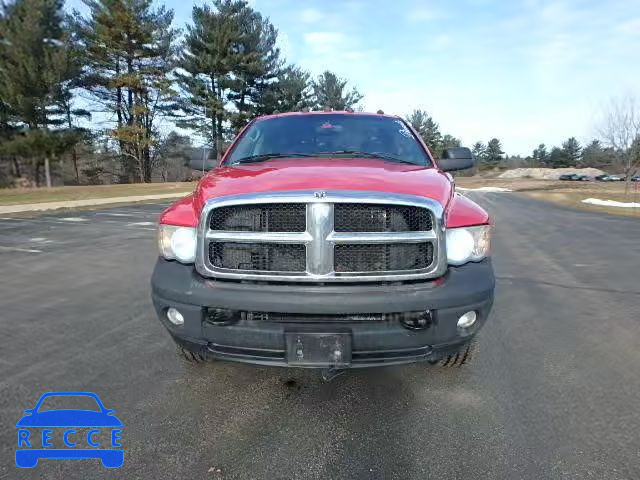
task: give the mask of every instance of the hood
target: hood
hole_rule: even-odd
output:
[[[443,206],[447,205],[452,194],[452,186],[448,176],[434,168],[428,168],[407,164],[401,164],[372,159],[312,159],[274,160],[240,166],[219,168],[208,173],[200,182],[194,194],[194,199],[199,211],[206,200],[225,196],[278,191],[317,190],[345,190],[372,191],[428,197],[437,201]]]

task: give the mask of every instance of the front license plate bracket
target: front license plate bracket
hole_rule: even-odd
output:
[[[348,367],[351,363],[351,333],[292,332],[285,333],[287,350],[287,364],[294,366],[335,367]]]

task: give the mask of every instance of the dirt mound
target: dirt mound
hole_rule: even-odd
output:
[[[506,179],[521,178],[528,178],[544,180],[558,180],[561,175],[573,173],[593,177],[604,174],[604,171],[594,168],[559,168],[555,169],[547,168],[515,168],[517,169],[508,170],[499,175],[498,178]]]

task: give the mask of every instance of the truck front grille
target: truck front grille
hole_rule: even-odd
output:
[[[196,267],[203,276],[242,280],[321,282],[401,281],[438,277],[446,271],[446,260],[444,250],[443,210],[439,203],[424,197],[393,195],[375,192],[271,192],[269,193],[213,199],[203,208]]]
[[[431,243],[420,243],[408,244],[344,244],[335,246],[334,263],[336,272],[376,272],[425,269],[433,262],[433,247]]]
[[[372,205],[346,203],[335,205],[334,213],[335,217],[335,232],[409,232],[428,231],[432,230],[431,214],[427,209],[413,206],[381,205]]]
[[[212,265],[218,268],[237,270],[262,271],[304,272],[306,267],[305,252],[305,246],[298,244],[284,244],[216,242],[209,244],[209,259]]]
[[[266,232],[304,232],[306,228],[306,204],[276,204],[254,205],[244,205],[223,207],[213,210],[210,219],[210,229],[214,231]]]

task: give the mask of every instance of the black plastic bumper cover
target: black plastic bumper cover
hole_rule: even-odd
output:
[[[202,277],[192,267],[159,258],[151,279],[153,301],[160,320],[179,344],[217,358],[254,363],[286,366],[285,333],[293,331],[331,331],[348,332],[352,335],[352,367],[405,363],[436,358],[455,349],[471,339],[485,322],[492,306],[495,281],[490,260],[450,268],[445,276],[437,280],[419,283],[377,284],[336,284],[314,285],[219,281]],[[436,318],[433,325],[423,330],[407,330],[399,322],[377,321],[337,324],[281,323],[253,320],[239,320],[229,325],[214,325],[205,321],[202,307],[214,307],[244,311],[336,315],[340,314],[395,313],[432,310]],[[475,310],[479,320],[469,329],[457,328],[457,319],[469,310]],[[176,327],[166,319],[166,310],[170,307],[178,308],[185,320],[184,325]]]

